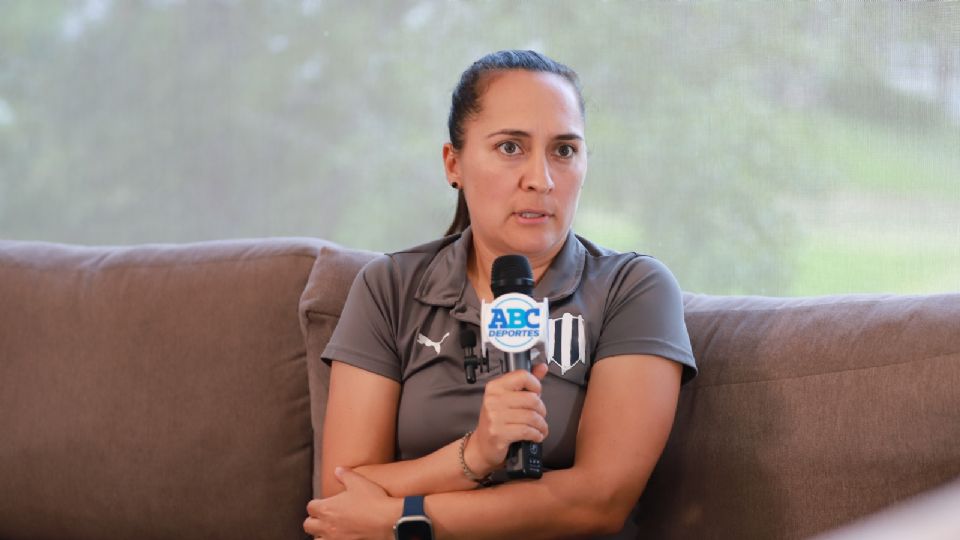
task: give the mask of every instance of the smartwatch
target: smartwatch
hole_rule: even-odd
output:
[[[432,523],[430,519],[426,514],[424,510],[424,496],[408,496],[404,497],[403,513],[399,520],[394,524],[394,536],[395,540],[434,540]]]

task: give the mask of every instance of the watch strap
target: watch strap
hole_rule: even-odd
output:
[[[424,504],[424,495],[416,495],[414,496],[408,496],[404,497],[403,512],[402,516],[412,516],[425,515]]]

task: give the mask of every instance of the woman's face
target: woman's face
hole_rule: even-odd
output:
[[[587,168],[584,124],[575,89],[566,79],[555,74],[514,70],[492,74],[480,99],[481,111],[464,122],[464,146],[457,152],[449,143],[443,148],[448,181],[461,185],[468,205],[475,246],[494,256],[518,253],[537,260],[552,258],[561,248],[572,223]]]

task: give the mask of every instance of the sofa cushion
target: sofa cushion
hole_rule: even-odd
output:
[[[29,242],[0,242],[0,538],[138,539],[303,538],[301,526],[311,493],[312,445],[304,344],[297,313],[299,301],[317,253],[328,244],[308,239],[269,239],[126,247],[81,247]]]
[[[307,358],[315,454],[314,461],[313,494],[320,497],[321,487],[319,474],[322,444],[322,429],[328,391],[330,367],[321,360],[321,355],[338,321],[349,290],[356,276],[365,264],[376,257],[376,253],[330,245],[323,248],[314,265],[300,303],[300,319],[307,346]]]
[[[654,538],[802,538],[831,528],[954,478],[960,473],[960,295],[907,296],[851,295],[809,298],[716,297],[687,294],[685,298],[686,319],[700,370],[699,377],[682,390],[677,418],[670,440],[641,500],[637,527]]]

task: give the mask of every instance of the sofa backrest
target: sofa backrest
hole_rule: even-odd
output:
[[[319,451],[329,369],[319,359],[356,273],[375,255],[311,239],[289,238],[110,248],[0,241],[0,539],[28,538],[301,538],[306,503],[318,490]],[[908,296],[855,295],[808,298],[719,297],[687,294],[685,300],[686,320],[701,371],[699,377],[682,389],[674,430],[628,528],[648,538],[804,538],[960,476],[960,295]]]
[[[138,539],[301,538],[306,502],[311,498],[312,446],[305,342],[297,316],[301,297],[318,254],[332,245],[313,239],[268,239],[120,248],[81,247],[31,242],[0,242],[0,538]]]
[[[960,476],[960,294],[920,296],[852,295],[801,298],[718,297],[685,294],[685,316],[701,375],[682,390],[675,426],[663,455],[641,499],[637,527],[651,538],[806,538]]]

